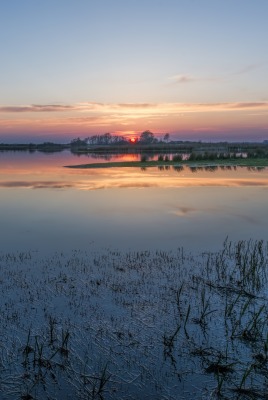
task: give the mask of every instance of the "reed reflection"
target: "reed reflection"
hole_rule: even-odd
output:
[[[118,168],[74,169],[64,168],[63,165],[73,164],[77,162],[77,158],[69,152],[65,151],[59,153],[50,154],[36,153],[32,154],[19,152],[0,153],[0,188],[20,188],[41,189],[45,188],[56,189],[96,190],[114,188],[144,188],[153,187],[164,188],[173,187],[236,186],[268,186],[268,169],[263,167],[247,167],[203,165],[197,166],[169,165],[167,160],[167,165],[161,165],[157,167],[143,168]],[[91,158],[87,155],[81,155],[81,162],[95,162],[96,158]],[[120,155],[126,161],[134,155]]]

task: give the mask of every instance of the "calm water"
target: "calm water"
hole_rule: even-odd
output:
[[[0,153],[0,215],[1,219],[0,242],[0,312],[1,316],[0,359],[1,370],[0,385],[1,399],[25,398],[29,394],[35,399],[60,398],[92,398],[96,381],[108,370],[104,398],[109,400],[138,399],[212,399],[219,386],[228,399],[236,399],[233,389],[241,386],[246,375],[245,387],[252,387],[264,398],[267,391],[267,368],[263,361],[258,364],[254,354],[262,354],[267,338],[267,243],[251,241],[232,246],[226,241],[225,250],[213,255],[199,252],[221,249],[227,234],[230,240],[267,239],[268,170],[246,169],[160,169],[120,168],[88,170],[63,168],[64,165],[79,164],[97,160],[84,156],[80,158],[65,152],[48,155],[37,153]],[[211,373],[216,362],[234,366],[232,372],[225,376]],[[173,251],[139,252],[125,250],[160,249]],[[24,351],[29,344],[32,352]],[[68,332],[68,343],[63,341]],[[256,327],[249,335],[251,325]]]
[[[111,247],[122,250],[143,249],[174,249],[185,245],[186,249],[201,251],[219,249],[228,234],[230,240],[251,239],[267,239],[268,215],[267,211],[268,197],[268,169],[261,170],[242,168],[228,170],[219,168],[215,171],[201,169],[193,170],[186,167],[182,170],[150,168],[144,171],[139,168],[83,170],[63,168],[67,165],[104,161],[103,159],[86,156],[76,156],[67,151],[53,154],[10,152],[0,153],[0,212],[1,220],[0,241],[1,251],[28,250],[36,250],[43,252],[65,251],[77,248],[83,249]],[[113,158],[110,160],[136,160],[139,155],[127,155]]]

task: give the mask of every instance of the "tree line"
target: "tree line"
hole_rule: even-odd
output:
[[[106,134],[95,135],[88,137],[84,139],[76,138],[72,140],[70,144],[75,147],[77,146],[100,145],[118,145],[127,144],[131,141],[129,139],[123,136],[117,135],[113,135],[109,133],[104,133]],[[164,136],[162,140],[157,139],[151,131],[147,130],[140,134],[139,138],[136,139],[135,142],[141,144],[153,144],[161,142],[169,143],[170,136],[167,132]]]

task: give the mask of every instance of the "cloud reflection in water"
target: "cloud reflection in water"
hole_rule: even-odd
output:
[[[161,179],[153,177],[142,178],[138,180],[134,179],[120,178],[112,178],[110,179],[104,178],[100,181],[95,179],[89,180],[75,180],[67,181],[69,180],[57,181],[33,181],[29,180],[21,181],[0,181],[0,188],[17,188],[40,189],[66,189],[89,190],[95,190],[119,188],[127,189],[128,188],[132,189],[149,188],[156,188],[197,187],[245,187],[254,186],[259,187],[261,186],[268,187],[268,179],[220,179],[198,178],[179,178],[173,179],[172,177],[168,177],[165,179]]]

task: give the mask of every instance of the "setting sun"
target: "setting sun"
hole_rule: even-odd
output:
[[[133,143],[133,144],[137,142],[137,138],[132,137],[132,139],[131,137],[129,141],[131,142],[129,143]]]

